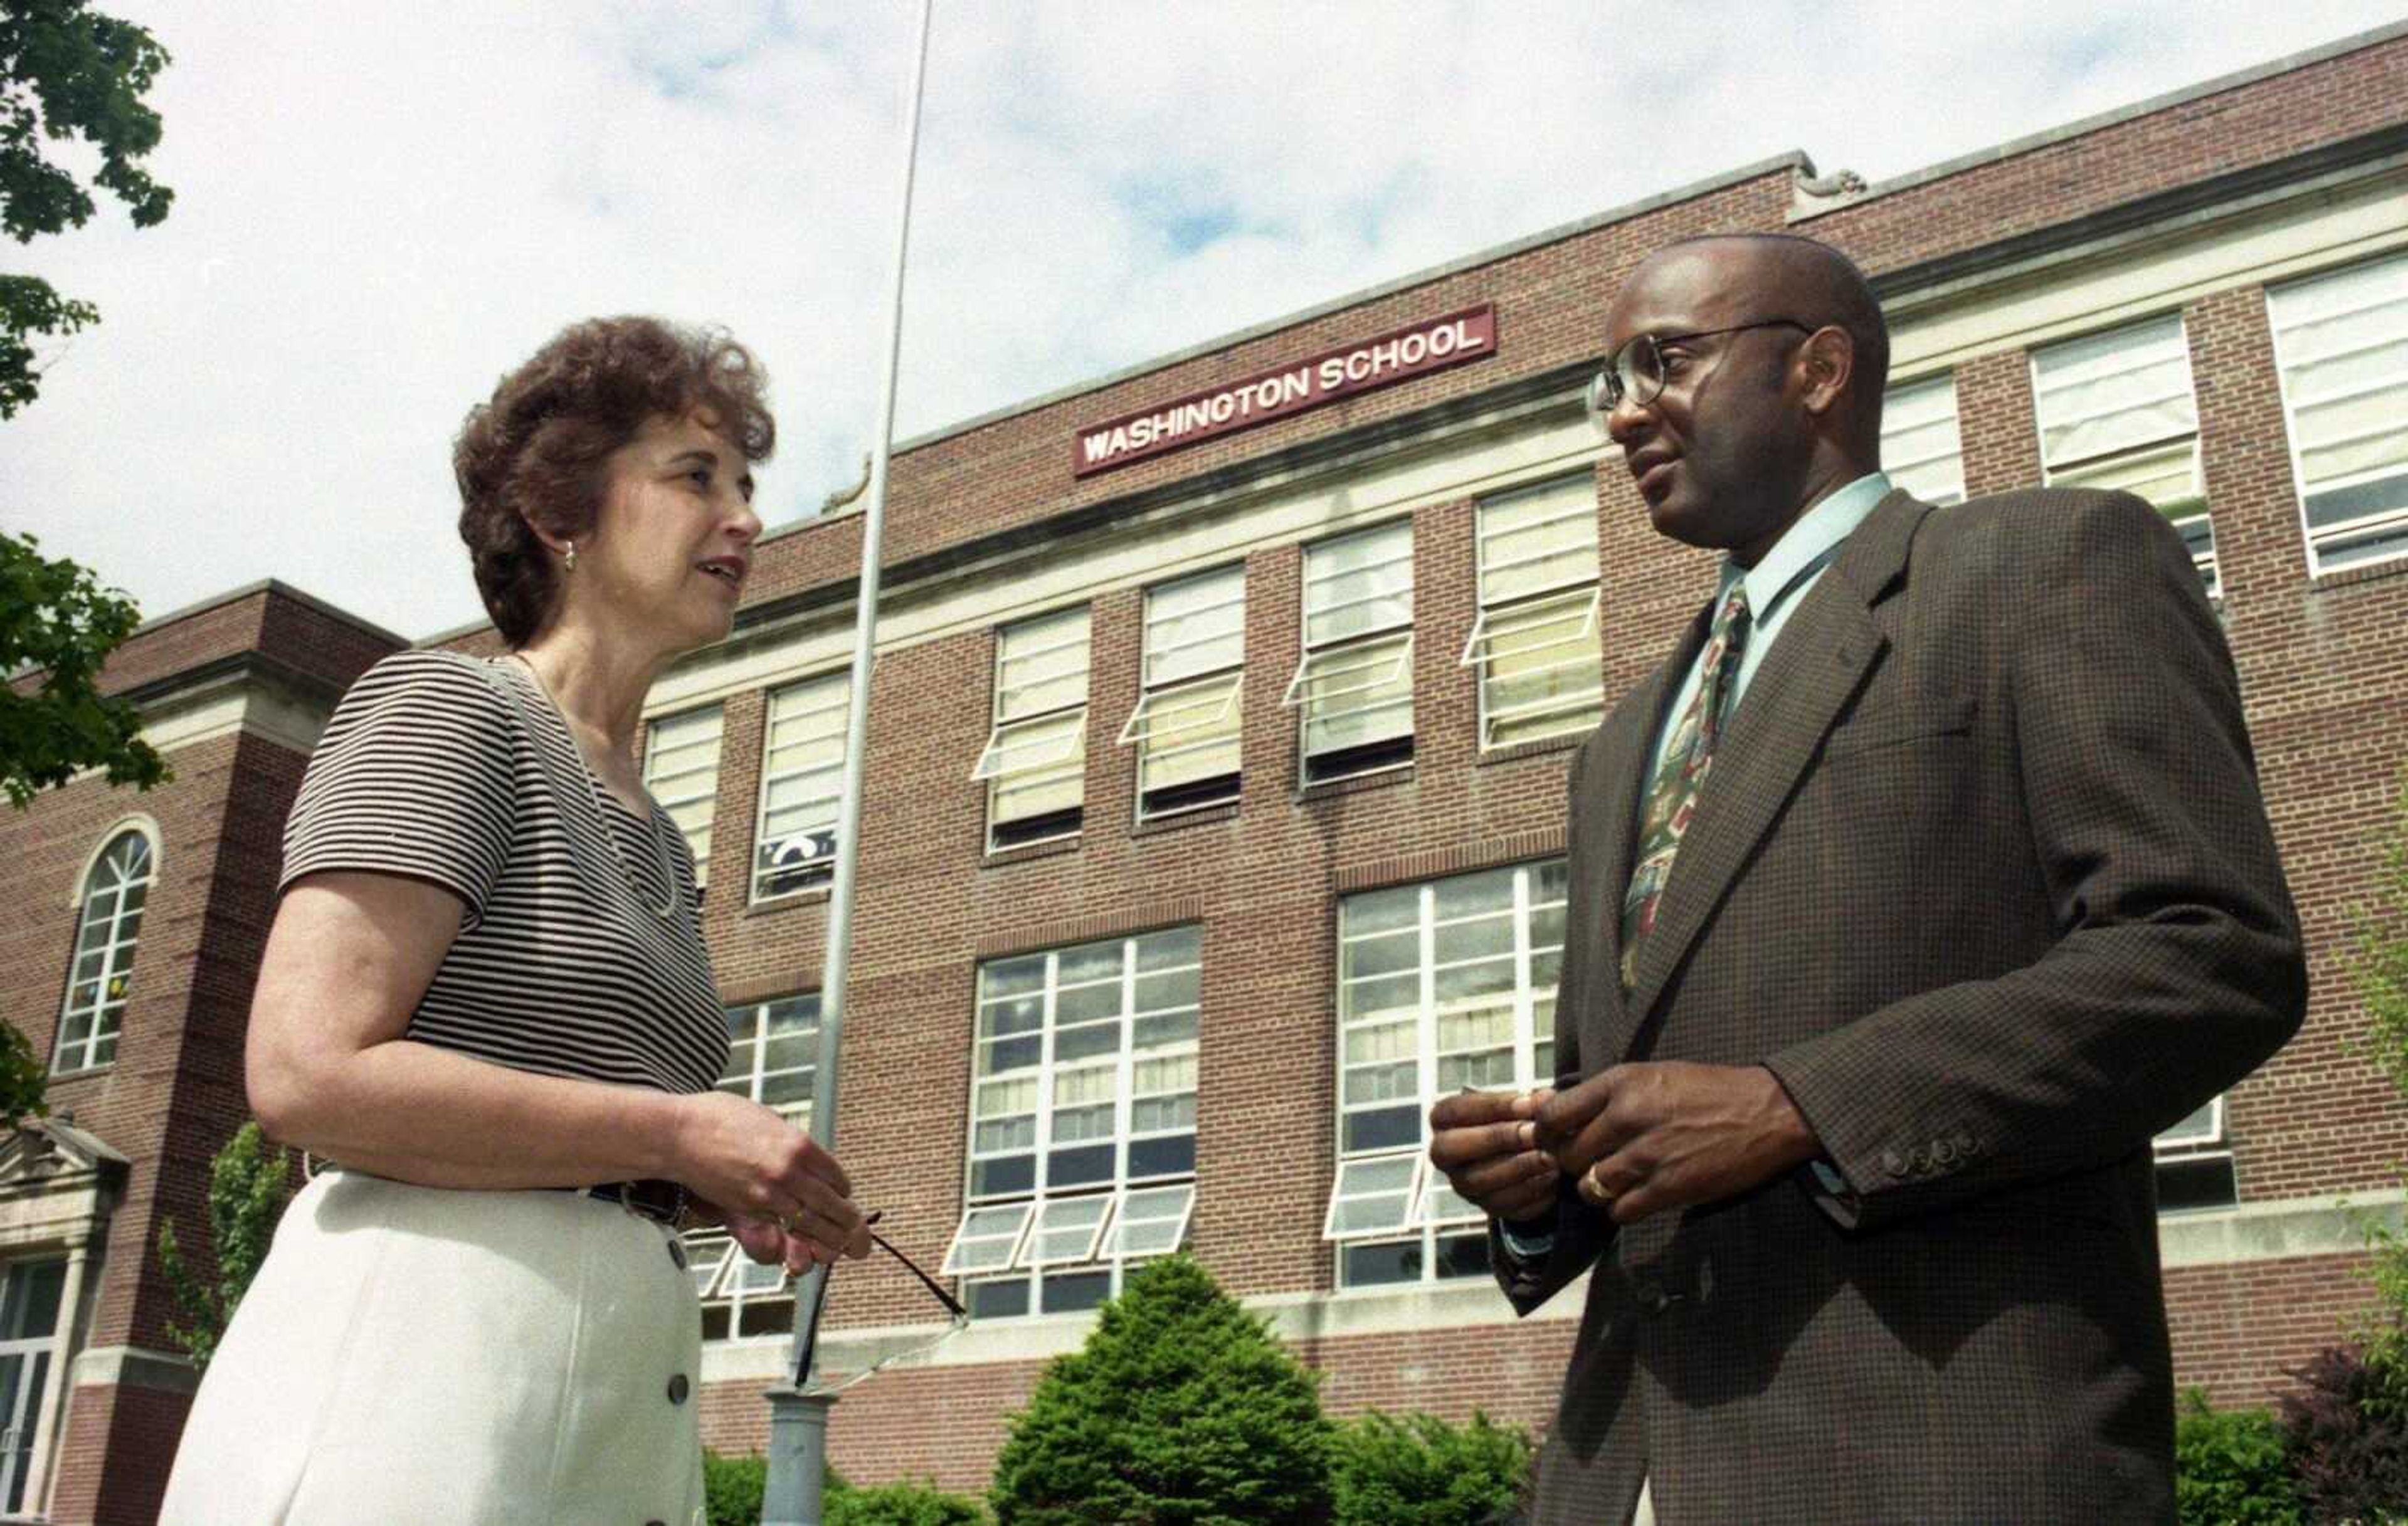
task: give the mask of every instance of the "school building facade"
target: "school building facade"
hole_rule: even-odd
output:
[[[1487,1276],[1480,1226],[1421,1163],[1428,1105],[1455,1087],[1550,1080],[1555,973],[1563,940],[1564,769],[1584,731],[1657,662],[1713,584],[1713,559],[1661,541],[1584,400],[1615,284],[1652,249],[1706,231],[1794,231],[1843,248],[1872,276],[1895,332],[1885,453],[1894,478],[1936,502],[2043,482],[2125,486],[2155,501],[2189,540],[2237,659],[2269,807],[2311,944],[2315,994],[2304,1031],[2262,1071],[2157,1140],[2161,1238],[2179,1376],[2226,1404],[2261,1402],[2369,1296],[2352,1207],[2397,1213],[2408,1109],[2348,1043],[2361,1022],[2344,959],[2408,758],[2408,27],[2394,27],[1885,183],[1817,175],[1801,154],[1752,165],[910,442],[893,462],[838,1145],[890,1239],[956,1286],[977,1318],[951,1339],[935,1301],[883,1257],[841,1268],[829,1305],[825,1371],[896,1360],[836,1406],[831,1457],[849,1476],[982,1487],[1010,1414],[1136,1263],[1184,1245],[1323,1374],[1326,1404],[1545,1422],[1576,1323],[1579,1289],[1516,1320]],[[161,1224],[203,1240],[208,1158],[240,1122],[244,1012],[272,906],[280,831],[317,733],[351,678],[406,640],[273,582],[151,621],[109,663],[178,776],[148,795],[81,779],[0,820],[0,870],[21,910],[0,924],[0,1012],[51,1059],[53,1112],[0,1148],[0,1519],[148,1521],[192,1388],[153,1250]],[[647,718],[646,778],[694,843],[733,1044],[727,1086],[807,1117],[813,1077],[861,516],[840,511],[765,534],[734,635],[665,675]],[[693,1392],[719,1450],[759,1448],[793,1305],[782,1286],[704,1235],[691,1256],[707,1344]],[[481,628],[424,643],[497,650]]]

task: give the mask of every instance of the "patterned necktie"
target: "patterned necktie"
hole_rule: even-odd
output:
[[[1652,781],[1639,832],[1639,850],[1623,907],[1620,975],[1626,995],[1634,985],[1637,948],[1653,928],[1673,860],[1693,817],[1698,796],[1709,772],[1727,706],[1727,696],[1743,657],[1752,619],[1743,583],[1735,583],[1714,616],[1700,661],[1701,675],[1698,692],[1666,740],[1661,763]]]

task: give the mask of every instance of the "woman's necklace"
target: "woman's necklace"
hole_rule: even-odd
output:
[[[667,894],[666,903],[654,906],[645,894],[640,877],[619,841],[618,832],[611,824],[612,814],[626,815],[624,809],[606,800],[595,770],[585,761],[576,740],[574,729],[543,675],[524,654],[513,651],[512,655],[527,671],[561,721],[601,821],[603,834],[636,902],[661,920],[667,921],[675,915],[678,903],[678,882],[671,858],[660,840],[656,814],[647,812],[643,831],[656,856]]]

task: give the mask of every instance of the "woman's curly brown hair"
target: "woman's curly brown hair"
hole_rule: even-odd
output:
[[[645,316],[586,320],[566,329],[498,383],[491,400],[471,409],[453,445],[453,467],[463,504],[458,528],[471,553],[480,593],[502,637],[515,649],[540,631],[556,603],[556,574],[535,528],[570,540],[591,533],[600,506],[607,459],[653,417],[681,418],[701,409],[751,463],[765,461],[774,449],[774,422],[766,404],[766,375],[748,351],[723,332],[688,329]]]

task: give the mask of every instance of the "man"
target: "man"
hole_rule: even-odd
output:
[[[1661,669],[1622,700],[1571,769],[1570,914],[1555,1038],[1562,1089],[1517,1098],[1469,1093],[1433,1110],[1433,1162],[1489,1214],[1498,1280],[1524,1315],[1588,1271],[1587,1306],[1538,1474],[1537,1522],[1628,1522],[1645,1495],[1666,1526],[1733,1522],[2172,1522],[2172,1389],[2157,1251],[2151,1137],[2246,1075],[2297,1030],[2306,994],[2298,931],[2256,784],[2231,663],[2180,536],[2128,494],[2034,489],[1939,509],[1889,488],[1877,467],[1887,333],[1863,277],[1838,252],[1803,239],[1743,235],[1676,244],[1635,271],[1608,313],[1602,403],[1658,533],[1727,553],[1719,589]]]

